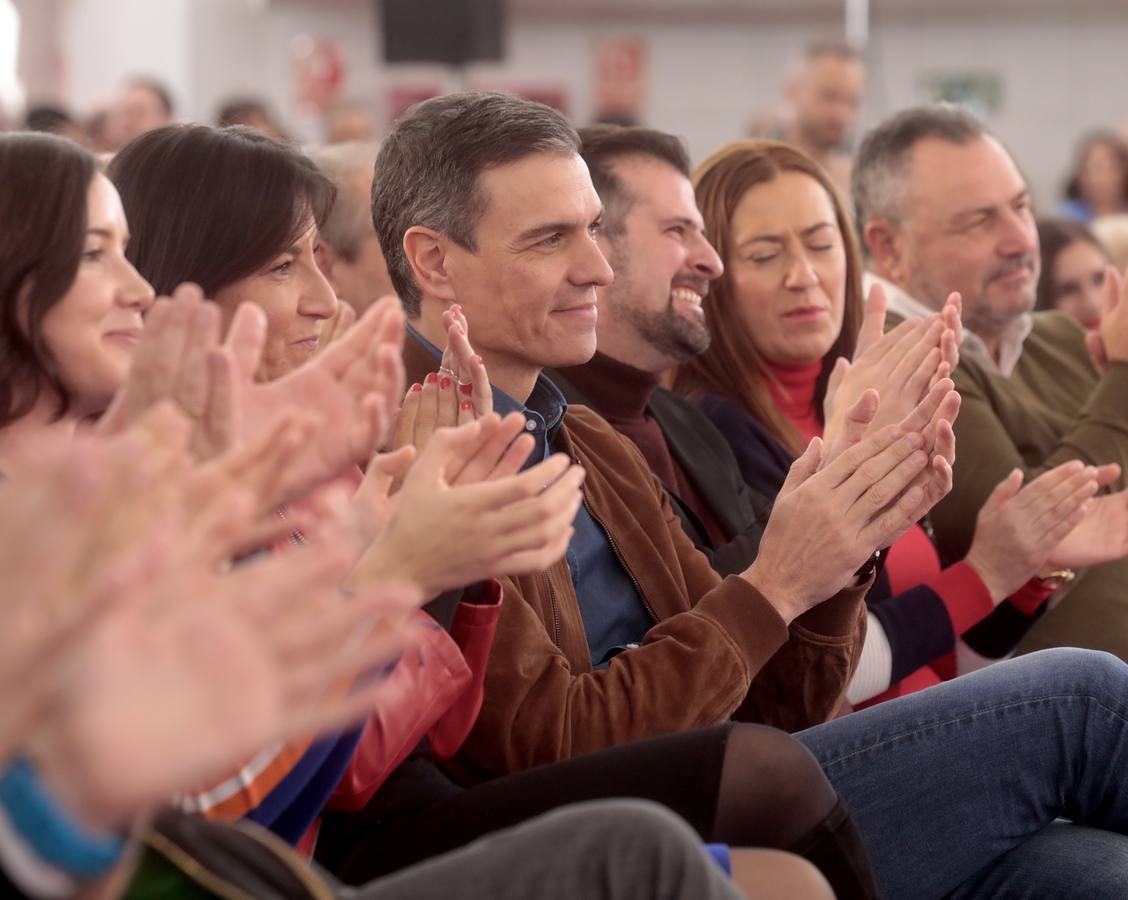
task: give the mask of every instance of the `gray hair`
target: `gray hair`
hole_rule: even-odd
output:
[[[370,175],[379,149],[375,142],[349,142],[311,149],[308,154],[320,171],[332,181],[337,189],[337,199],[327,219],[320,229],[320,238],[350,263],[355,262],[362,240],[373,232],[369,197],[358,193],[355,187],[358,176],[362,174]]]
[[[476,251],[475,230],[486,204],[477,180],[482,172],[541,152],[579,155],[580,141],[575,129],[560,113],[546,105],[497,93],[462,93],[431,99],[416,106],[398,121],[384,142],[376,162],[371,201],[372,220],[388,267],[389,275],[409,317],[419,314],[421,296],[402,244],[405,232],[415,225],[435,229],[471,252]]]
[[[950,103],[908,108],[892,116],[869,131],[861,143],[854,161],[851,177],[851,189],[857,227],[861,231],[872,218],[881,217],[898,223],[905,216],[904,201],[908,168],[912,151],[921,140],[932,138],[959,145],[965,145],[990,133],[984,123],[967,110]]]

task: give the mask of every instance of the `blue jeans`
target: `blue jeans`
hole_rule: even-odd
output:
[[[832,784],[846,802],[865,839],[884,895],[891,900],[941,898],[1128,898],[1128,748],[1128,665],[1107,653],[1058,648],[1007,661],[913,695],[879,705],[801,732],[796,736],[815,754]]]

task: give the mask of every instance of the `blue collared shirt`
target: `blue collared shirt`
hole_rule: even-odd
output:
[[[581,505],[573,523],[574,533],[566,551],[566,560],[579,605],[594,668],[605,668],[615,655],[640,643],[653,622],[635,585],[616,554],[604,529],[592,516],[585,502]],[[527,468],[549,457],[567,409],[567,403],[562,393],[548,378],[540,374],[527,401],[523,403],[493,386],[493,409],[501,416],[517,411],[525,417],[527,433],[534,437],[535,447],[523,468]],[[441,352],[408,324],[408,333],[428,349],[436,359],[441,359]]]

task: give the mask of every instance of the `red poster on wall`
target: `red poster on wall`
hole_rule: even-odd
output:
[[[295,101],[299,109],[322,112],[340,98],[343,89],[345,77],[344,55],[339,43],[335,39],[322,37],[315,38],[308,35],[298,35],[291,40],[291,58]]]
[[[619,118],[641,121],[645,110],[646,93],[645,86],[648,73],[648,41],[635,35],[597,40],[595,47],[595,109],[597,118]]]

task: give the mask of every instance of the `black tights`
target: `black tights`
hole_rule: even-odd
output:
[[[398,768],[361,813],[326,815],[318,842],[317,859],[346,881],[356,885],[464,845],[481,836],[574,802],[615,797],[645,798],[663,804],[687,820],[705,840],[740,847],[762,847],[787,850],[804,855],[824,873],[839,899],[877,896],[865,849],[851,819],[809,750],[784,732],[756,725],[733,724],[648,739],[499,778],[466,790],[452,783],[425,754],[413,757]]]

